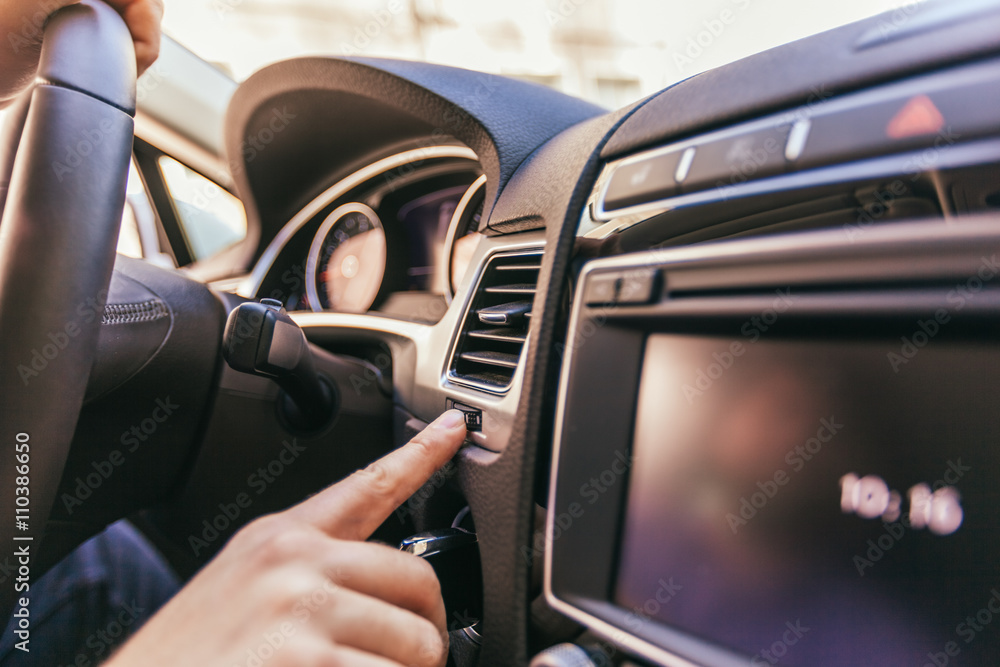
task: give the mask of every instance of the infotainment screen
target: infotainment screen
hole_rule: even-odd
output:
[[[636,631],[646,623],[667,624],[747,655],[751,665],[1000,665],[1000,346],[980,341],[936,339],[917,328],[914,335],[861,340],[741,339],[654,333],[647,338],[636,410],[629,483],[614,594],[614,602],[628,611],[626,627]]]

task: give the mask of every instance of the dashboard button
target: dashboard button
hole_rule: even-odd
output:
[[[683,185],[686,191],[736,185],[746,181],[782,173],[785,169],[785,148],[791,125],[786,124],[751,132],[699,145]]]
[[[622,275],[622,282],[619,289],[616,302],[620,304],[647,304],[653,299],[658,272],[653,269],[638,269],[631,269]]]
[[[481,432],[483,423],[482,411],[477,408],[456,402],[452,399],[448,399],[446,403],[447,409],[456,409],[460,411],[464,414],[466,428],[468,432]]]
[[[672,196],[677,190],[675,175],[682,154],[681,150],[665,154],[657,155],[632,162],[626,162],[617,167],[612,175],[605,193],[603,207],[607,211],[624,208]]]
[[[587,281],[585,291],[585,302],[589,305],[596,305],[611,304],[615,302],[621,278],[616,274],[602,274],[591,276]]]
[[[598,274],[590,277],[587,281],[585,289],[584,298],[587,305],[633,305],[649,303],[653,299],[658,272],[653,269],[632,269],[623,273]]]
[[[811,120],[811,128],[803,150],[795,165],[800,168],[816,166],[841,161],[924,148],[943,149],[957,142],[1000,132],[996,109],[1000,107],[1000,78],[970,84],[902,96],[872,104],[814,116]]]

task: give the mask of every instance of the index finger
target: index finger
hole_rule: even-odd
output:
[[[440,468],[454,456],[464,440],[466,433],[464,414],[457,410],[449,410],[440,416],[407,444],[288,511],[337,539],[365,540],[391,513],[411,496]]]

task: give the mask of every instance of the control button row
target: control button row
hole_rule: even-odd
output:
[[[598,212],[616,211],[690,192],[737,185],[747,181],[793,171],[912,150],[939,150],[960,141],[1000,134],[1000,63],[992,62],[985,65],[926,76],[886,88],[854,94],[774,117],[773,125],[757,122],[747,131],[728,130],[718,139],[709,138],[673,148],[664,148],[622,160],[611,175],[598,206]]]

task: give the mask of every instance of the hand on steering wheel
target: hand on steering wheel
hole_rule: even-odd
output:
[[[0,33],[7,35],[5,47],[0,53],[0,108],[16,97],[34,76],[42,43],[43,29],[50,14],[63,7],[78,3],[80,0],[11,0],[5,3],[0,14]],[[103,0],[122,16],[133,40],[138,76],[154,63],[159,53],[161,37],[160,25],[164,11],[164,0]]]

